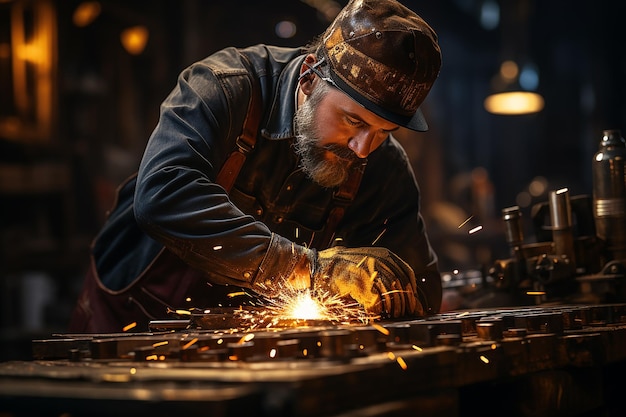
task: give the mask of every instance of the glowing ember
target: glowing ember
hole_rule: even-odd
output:
[[[458,226],[459,230],[461,228],[471,220],[474,216],[472,214],[470,217],[463,222]]]
[[[371,323],[372,327],[379,331],[381,333],[385,335],[389,335],[390,334],[389,330],[378,324],[374,323]]]
[[[186,350],[198,341],[198,338],[193,338],[193,339],[184,345],[183,344],[182,350]]]
[[[238,292],[235,292],[227,294],[228,297],[230,298],[234,298],[234,297],[247,295],[246,292],[242,291]]]
[[[134,328],[138,325],[137,324],[136,322],[133,322],[123,327],[123,331],[125,332]]]
[[[380,234],[376,237],[372,243],[372,245],[375,245],[382,236],[386,231],[386,229],[383,229]]]
[[[482,226],[478,226],[473,228],[467,233],[471,234],[475,233],[481,230],[482,230],[483,227]]]

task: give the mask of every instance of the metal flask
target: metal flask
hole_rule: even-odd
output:
[[[626,160],[626,142],[618,129],[603,130],[603,136],[599,144],[599,150],[595,153],[592,163],[593,201],[594,216],[597,237],[604,242],[606,261],[617,260],[626,260],[626,172],[625,168]]]

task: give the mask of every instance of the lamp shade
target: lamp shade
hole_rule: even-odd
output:
[[[484,107],[490,113],[504,115],[517,115],[537,113],[543,109],[544,105],[544,100],[542,96],[528,88],[523,88],[522,86],[519,67],[515,61],[507,60],[502,63],[499,71],[492,80],[492,92],[484,101]]]

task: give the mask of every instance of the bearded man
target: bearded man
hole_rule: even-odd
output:
[[[165,318],[170,310],[242,304],[246,301],[227,297],[241,287],[247,294],[266,299],[278,298],[284,290],[309,290],[352,300],[373,316],[389,319],[438,313],[441,305],[441,279],[420,211],[419,189],[406,154],[391,133],[402,127],[421,132],[428,128],[419,108],[439,74],[442,57],[435,32],[422,18],[395,0],[351,0],[322,35],[305,48],[288,48],[265,45],[223,49],[183,70],[173,91],[162,103],[159,121],[149,140],[137,173],[121,184],[112,210],[92,245],[91,265],[68,328],[72,332],[118,332],[131,321],[145,331],[150,320]]]

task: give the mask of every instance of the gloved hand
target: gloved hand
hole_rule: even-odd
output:
[[[268,298],[277,297],[287,286],[293,289],[310,289],[314,291],[324,291],[343,297],[351,297],[363,306],[369,312],[387,318],[394,318],[413,315],[424,315],[424,309],[417,296],[417,289],[415,275],[411,267],[394,253],[382,247],[363,247],[357,248],[335,247],[319,251],[298,245],[279,235],[273,234],[265,257],[254,278],[249,284],[254,291]]]
[[[314,291],[325,291],[342,296],[349,296],[364,306],[368,312],[380,315],[386,318],[394,318],[413,315],[424,315],[423,307],[417,297],[417,289],[415,276],[411,267],[393,252],[381,247],[362,247],[356,248],[334,247],[318,252],[313,264],[311,274],[311,286]]]

